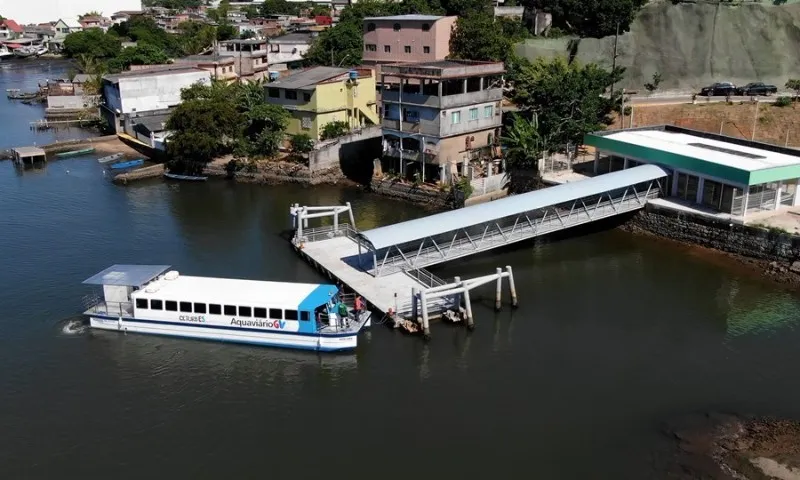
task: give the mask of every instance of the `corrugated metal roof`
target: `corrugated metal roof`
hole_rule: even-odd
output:
[[[375,17],[367,17],[363,20],[377,20],[400,21],[435,21],[444,18],[444,16],[429,15],[415,14],[408,14],[404,15],[387,16]]]
[[[127,265],[117,264],[106,269],[83,281],[82,284],[126,286],[140,287],[170,268],[170,265]]]
[[[417,240],[493,221],[502,218],[540,209],[552,205],[568,202],[584,197],[596,195],[638,183],[654,180],[668,175],[667,171],[656,165],[642,165],[633,168],[606,174],[580,181],[568,183],[469,207],[463,208],[361,232],[360,236],[370,242],[376,250]]]
[[[305,89],[312,88],[319,83],[344,74],[348,73],[349,69],[323,66],[318,66],[292,74],[288,76],[268,84],[267,87],[272,87],[288,89]]]

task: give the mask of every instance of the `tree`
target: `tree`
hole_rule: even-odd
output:
[[[240,35],[239,39],[251,39],[256,37],[256,35],[255,31],[251,30],[244,30]]]
[[[216,27],[216,37],[217,41],[223,41],[233,39],[238,37],[238,33],[237,29],[233,26],[228,24],[222,24]]]
[[[785,87],[785,88],[796,91],[795,92],[795,99],[800,98],[800,79],[791,79],[786,82]]]
[[[648,0],[527,0],[524,5],[530,9],[542,10],[552,14],[553,20],[553,26],[583,37],[599,38],[615,34],[618,26],[620,33],[629,31],[631,24],[639,10],[646,4]]]
[[[541,136],[548,138],[554,150],[563,150],[569,145],[581,145],[585,134],[602,129],[612,122],[611,113],[619,101],[620,92],[616,92],[613,99],[603,95],[613,82],[619,81],[625,69],[619,68],[612,72],[604,69],[595,64],[580,65],[576,62],[569,63],[559,58],[550,60],[542,59],[532,62],[513,56],[508,65],[509,72],[508,77],[512,87],[509,93],[510,100],[516,104],[525,118],[531,119],[536,115]]]
[[[293,135],[290,141],[291,147],[292,152],[300,155],[305,154],[313,150],[313,142],[310,135],[303,133]]]
[[[86,55],[98,59],[109,59],[118,55],[121,50],[121,41],[115,34],[103,32],[101,29],[90,29],[68,34],[64,41],[64,54],[72,58],[78,57],[80,55]]]
[[[100,17],[103,15],[99,12],[94,10],[78,16],[79,20],[81,20],[87,17]]]
[[[549,151],[552,145],[550,143],[552,135],[548,136],[543,136],[539,126],[538,115],[532,114],[528,119],[516,113],[512,113],[508,119],[504,135],[499,138],[504,149],[504,157],[510,177],[510,187],[512,191],[529,191],[533,185],[528,185],[528,180],[534,180],[539,178],[539,161],[545,153]]]
[[[334,27],[321,32],[304,57],[304,62],[308,65],[326,65],[330,66],[351,65],[357,65],[362,62],[363,48],[363,33],[361,25],[357,26],[351,22],[341,22]]]
[[[295,2],[290,2],[286,0],[265,0],[260,7],[260,15],[264,16],[280,14],[291,15],[299,15],[300,11],[300,5]]]
[[[149,44],[164,50],[167,56],[174,57],[182,54],[179,36],[168,33],[157,25],[153,18],[145,16],[135,16],[124,22],[113,26],[108,30],[123,38],[128,38],[138,44]]]
[[[503,32],[502,23],[495,22],[494,16],[486,14],[473,14],[463,17],[459,17],[456,23],[455,31],[451,34],[450,43],[451,57],[460,59],[490,61],[504,61],[512,51],[512,45],[515,40]]]
[[[135,46],[123,49],[118,56],[112,59],[108,63],[108,70],[116,72],[128,69],[132,65],[151,65],[164,64],[168,62],[169,58],[164,51],[156,46],[147,43],[143,43]]]
[[[655,92],[658,88],[662,80],[662,76],[660,72],[655,72],[652,77],[652,81],[644,84],[646,90],[651,93]]]
[[[322,140],[327,140],[337,138],[342,136],[346,134],[351,131],[349,124],[344,121],[334,121],[328,123],[323,126],[320,136]]]
[[[199,54],[211,46],[212,46],[216,37],[216,28],[210,25],[193,21],[181,22],[178,27],[181,32],[179,41],[181,46],[182,52],[186,55],[194,55]]]

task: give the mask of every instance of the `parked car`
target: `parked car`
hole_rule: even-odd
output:
[[[738,89],[738,94],[745,96],[768,95],[772,94],[777,93],[777,87],[774,85],[768,85],[761,82],[753,82],[755,83],[750,83]]]
[[[705,96],[720,96],[737,95],[737,87],[733,83],[727,82],[719,82],[707,87],[703,87],[700,92],[700,95]]]

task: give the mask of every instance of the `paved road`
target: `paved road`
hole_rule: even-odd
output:
[[[676,95],[674,96],[632,96],[626,100],[626,104],[641,105],[668,105],[690,103],[692,102],[692,95]],[[718,103],[726,101],[726,97],[722,96],[712,97],[696,96],[696,103]],[[750,101],[755,97],[746,96],[730,96],[731,102],[746,102]],[[773,95],[769,96],[760,96],[756,97],[761,102],[774,102],[779,95]]]

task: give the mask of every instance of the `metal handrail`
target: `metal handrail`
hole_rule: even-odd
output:
[[[111,302],[101,301],[92,306],[87,309],[87,312],[100,314],[120,316],[124,314],[129,315],[133,315],[133,304],[130,302]]]
[[[447,282],[423,268],[413,268],[403,269],[403,272],[410,277],[416,280],[420,283],[428,288],[445,285]]]
[[[450,245],[446,245],[449,252],[459,252],[469,245],[468,254],[491,249],[499,245],[511,243],[591,221],[625,212],[632,203],[638,208],[642,206],[641,198],[631,197],[621,201],[617,200],[602,202],[588,215],[582,210],[577,212],[571,219],[567,219],[563,225],[556,215],[536,225],[534,232],[526,225],[504,227],[499,230],[492,231],[488,237],[482,239],[482,244],[487,248],[475,248],[472,242],[466,238],[457,239]],[[410,259],[401,255],[397,255],[387,258],[379,268],[382,276],[402,270],[411,269],[418,269],[431,263],[424,263],[429,259],[441,262],[464,256],[465,254],[442,256],[441,250],[433,246],[422,249]],[[657,198],[660,190],[654,188],[646,195],[644,199]],[[568,213],[570,209],[558,208],[558,213]],[[408,260],[414,263],[409,266]]]
[[[339,223],[336,228],[332,225],[303,229],[303,233],[302,240],[306,242],[311,242],[329,239],[342,233],[349,238],[353,239],[357,239],[358,231],[347,222]]]

